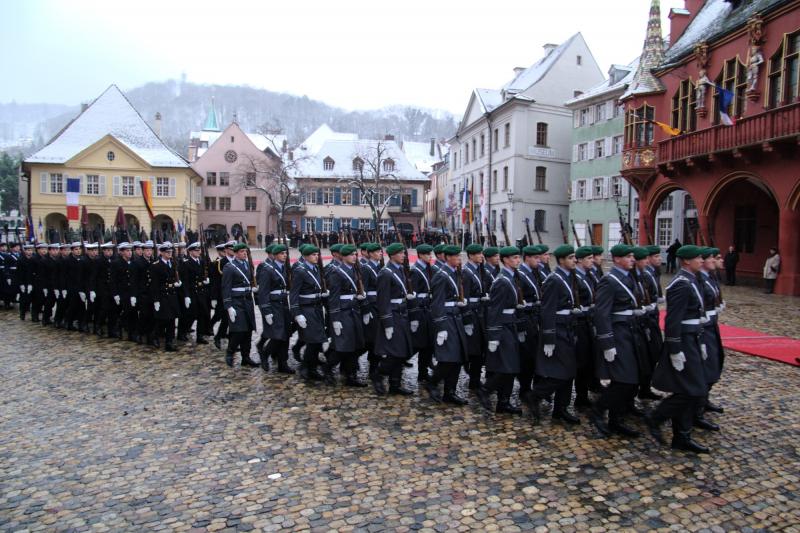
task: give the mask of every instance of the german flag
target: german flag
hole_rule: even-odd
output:
[[[148,180],[144,179],[140,181],[142,196],[144,200],[145,206],[148,212],[150,218],[152,221],[155,217],[153,210],[152,201],[152,183]]]

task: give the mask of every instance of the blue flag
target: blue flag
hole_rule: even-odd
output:
[[[720,114],[720,120],[723,125],[728,126],[732,126],[736,123],[730,116],[728,112],[734,97],[734,93],[716,84],[714,84],[719,96]]]

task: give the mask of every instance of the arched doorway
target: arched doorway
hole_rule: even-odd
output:
[[[99,214],[93,213],[88,213],[88,223],[86,227],[87,239],[94,242],[100,241],[105,231],[105,223],[103,218]]]
[[[232,225],[231,232],[232,239],[239,240],[239,238],[243,236],[243,229],[241,225],[237,223]]]
[[[205,236],[207,240],[215,244],[219,244],[225,241],[225,236],[227,233],[227,227],[223,224],[210,224],[205,230],[206,234]]]
[[[44,223],[45,238],[49,243],[60,242],[66,242],[66,240],[68,229],[68,222],[66,217],[63,213],[49,213],[45,218]]]
[[[153,220],[152,226],[156,236],[155,239],[162,241],[174,241],[175,227],[172,218],[164,214],[158,214]]]
[[[651,196],[649,203],[645,207],[649,216],[640,222],[638,217],[633,225],[637,232],[637,238],[635,242],[658,245],[664,254],[665,272],[670,273],[674,272],[677,266],[674,254],[681,245],[689,244],[710,245],[709,235],[701,228],[700,217],[697,204],[691,194],[670,181],[650,192]],[[639,197],[634,200],[634,213],[639,213]]]

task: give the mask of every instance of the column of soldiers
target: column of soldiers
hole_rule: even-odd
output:
[[[239,352],[243,366],[269,369],[271,360],[279,373],[294,374],[289,362],[290,340],[297,334],[293,353],[300,377],[309,384],[337,385],[337,371],[346,386],[367,387],[358,377],[360,356],[367,354],[369,380],[377,395],[411,395],[402,378],[412,356],[418,355],[417,378],[432,400],[462,407],[469,400],[457,392],[462,369],[468,377],[468,388],[487,412],[521,415],[525,406],[535,425],[541,422],[544,404],[552,404],[551,419],[569,427],[582,423],[575,411],[588,410],[590,422],[602,436],[640,437],[641,433],[629,424],[629,417],[642,417],[653,438],[664,444],[661,424],[672,419],[672,447],[703,454],[709,450],[692,439],[692,428],[720,430],[705,414],[723,410],[708,399],[711,388],[720,378],[724,359],[716,317],[725,306],[714,271],[723,261],[718,249],[683,246],[678,252],[682,269],[663,292],[660,283],[660,247],[614,246],[610,251],[613,267],[603,273],[601,247],[561,245],[551,252],[556,262],[551,271],[547,246],[467,247],[465,264],[459,246],[419,244],[416,263],[409,265],[404,244],[392,243],[384,251],[378,243],[334,244],[330,261],[324,265],[316,245],[302,245],[294,263],[282,243],[266,247],[267,258],[254,268],[247,245],[233,241],[217,246],[219,257],[211,263],[203,257],[200,242],[185,247],[161,243],[156,258],[153,243],[40,245],[0,249],[4,301],[7,307],[17,300],[23,321],[29,311],[34,322],[116,338],[156,346],[175,352],[177,339],[186,342],[194,331],[199,345],[212,335],[218,349],[226,337],[225,362],[232,367]],[[252,333],[257,330],[255,308],[260,311],[262,332],[255,347],[261,361],[252,358]],[[666,300],[666,337],[661,336],[659,305]],[[648,400],[662,400],[648,415],[639,407]],[[522,406],[512,399],[517,385]],[[666,399],[653,390],[671,393]]]

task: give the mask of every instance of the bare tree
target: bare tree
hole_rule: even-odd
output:
[[[394,172],[396,164],[390,153],[387,143],[383,141],[378,141],[373,144],[362,144],[353,156],[353,172],[351,176],[343,176],[337,181],[346,183],[350,186],[359,190],[362,203],[366,203],[370,209],[374,227],[378,229],[381,220],[392,198],[399,194],[399,179]]]

